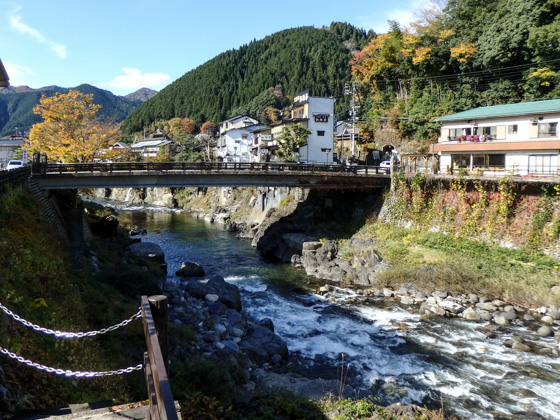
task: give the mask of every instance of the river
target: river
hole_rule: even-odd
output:
[[[309,280],[305,275],[289,266],[270,263],[261,257],[248,241],[238,239],[221,225],[207,223],[184,213],[143,208],[134,210],[120,210],[121,216],[127,216],[132,226],[147,229],[148,234],[142,237],[143,241],[156,243],[164,250],[171,278],[184,260],[200,263],[209,275],[218,274],[238,286],[242,294],[243,310],[258,319],[268,317],[273,320],[276,332],[287,342],[289,350],[311,365],[318,361],[344,366],[371,394],[386,404],[397,402],[444,407],[445,411],[463,419],[524,418],[560,419],[560,358],[520,352],[504,347],[504,343],[512,334],[523,335],[523,330],[505,329],[497,338],[487,339],[480,327],[487,325],[450,318],[436,317],[424,320],[393,302],[382,300],[360,304],[360,296],[349,290],[335,289],[328,300],[297,287]],[[555,345],[552,339],[541,339],[541,345]]]

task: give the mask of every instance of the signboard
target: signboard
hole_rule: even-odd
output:
[[[294,106],[296,106],[307,102],[309,98],[309,89],[298,94],[294,97]]]
[[[28,151],[25,147],[22,151],[22,157],[23,165],[27,165],[28,163]]]
[[[261,139],[264,141],[268,141],[272,140],[272,135],[268,134],[269,135],[261,135]]]

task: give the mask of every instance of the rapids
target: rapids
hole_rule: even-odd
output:
[[[218,274],[239,287],[242,294],[243,310],[258,319],[268,317],[273,320],[276,332],[287,342],[289,350],[310,366],[319,361],[341,367],[341,372],[351,372],[358,385],[385,404],[400,402],[435,408],[444,407],[445,411],[463,419],[524,418],[560,419],[560,360],[556,357],[514,351],[503,344],[514,333],[523,335],[523,330],[508,327],[496,338],[488,340],[479,328],[487,324],[440,317],[421,320],[418,314],[408,311],[393,301],[366,299],[349,290],[334,288],[328,299],[306,291],[302,287],[310,281],[303,273],[285,265],[277,265],[263,259],[248,241],[240,240],[220,225],[210,224],[184,213],[141,208],[134,210],[119,210],[129,218],[131,226],[147,229],[149,233],[141,240],[159,244],[165,253],[171,280],[183,261],[192,261],[201,264],[209,275]],[[551,339],[541,339],[541,345],[555,345]]]

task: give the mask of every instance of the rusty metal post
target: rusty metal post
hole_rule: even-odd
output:
[[[157,333],[162,355],[167,373],[169,373],[168,369],[169,359],[169,344],[168,311],[168,298],[164,295],[156,295],[148,297],[149,303]]]

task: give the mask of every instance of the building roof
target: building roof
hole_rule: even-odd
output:
[[[262,124],[256,124],[254,125],[253,125],[245,127],[246,130],[250,132],[256,132],[260,131],[265,130],[270,127]]]
[[[163,146],[171,143],[171,141],[164,139],[159,138],[161,139],[154,139],[146,141],[139,142],[132,145],[131,144],[131,148],[153,147],[156,146]]]
[[[482,107],[480,107],[450,115],[435,119],[435,121],[442,122],[464,120],[485,119],[490,118],[540,114],[556,112],[560,112],[560,99],[556,100],[550,100],[501,105]]]
[[[5,69],[3,65],[1,59],[0,61],[0,87],[8,87],[9,85],[9,78]]]

